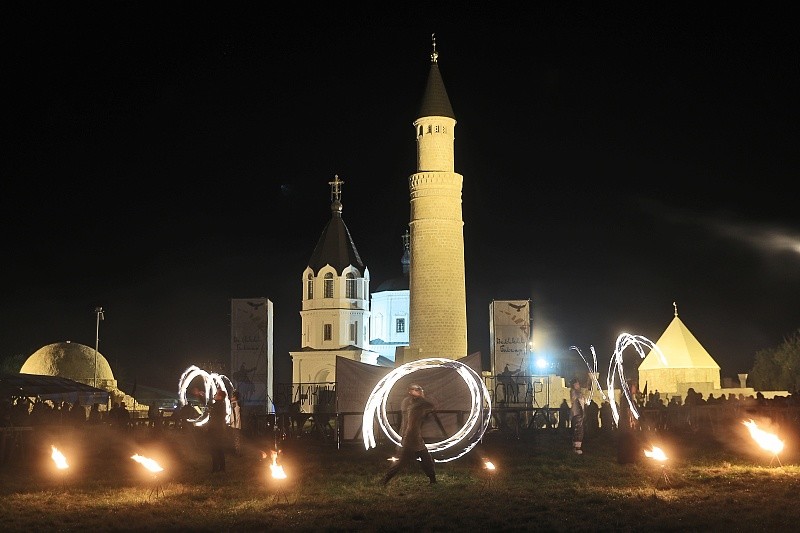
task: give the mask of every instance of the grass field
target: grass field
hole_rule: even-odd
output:
[[[493,431],[466,457],[437,465],[439,484],[431,486],[416,464],[383,488],[379,483],[393,448],[383,445],[368,451],[356,443],[339,448],[308,438],[281,441],[279,462],[289,478],[278,483],[269,475],[274,438],[247,439],[241,457],[228,456],[226,473],[210,474],[210,459],[201,439],[189,432],[165,430],[157,434],[144,430],[123,434],[105,427],[95,429],[39,431],[27,451],[0,469],[0,515],[3,531],[624,531],[730,531],[779,529],[800,521],[800,471],[795,434],[785,436],[787,447],[777,458],[762,451],[740,427],[723,432],[673,435],[662,433],[642,434],[647,447],[656,443],[671,457],[664,467],[645,457],[636,465],[616,464],[615,432],[587,436],[582,457],[572,453],[568,433],[557,430],[528,430],[517,438]],[[129,457],[135,453],[156,459],[166,469],[156,478]],[[53,444],[67,457],[71,467],[60,475],[50,457]],[[498,468],[492,475],[483,468],[481,458],[489,458]]]

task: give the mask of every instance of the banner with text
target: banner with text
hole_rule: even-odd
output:
[[[246,299],[231,299],[231,381],[239,392],[240,401],[243,406],[266,406],[266,413],[274,413],[273,396],[273,309],[272,302],[265,298],[248,298]]]
[[[530,350],[529,343],[531,339],[531,315],[530,300],[493,300],[490,305],[489,311],[490,319],[491,349],[491,372],[495,375],[529,374],[529,360]]]

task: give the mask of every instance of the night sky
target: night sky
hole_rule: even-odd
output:
[[[415,120],[429,69],[432,35],[435,31],[440,69],[456,116],[455,171],[462,174],[469,350],[489,355],[489,303],[496,299],[532,299],[536,352],[551,357],[578,357],[569,347],[594,348],[604,369],[620,332],[644,335],[655,342],[673,318],[673,301],[684,323],[721,366],[723,377],[750,370],[757,351],[776,347],[800,326],[800,222],[796,186],[800,174],[799,45],[794,18],[772,6],[701,6],[696,3],[579,8],[563,3],[404,3],[367,10],[306,4],[304,12],[282,11],[271,3],[113,2],[9,2],[2,7],[5,142],[2,151],[3,288],[0,304],[1,357],[31,353],[46,344],[68,340],[95,346],[96,306],[104,307],[99,346],[123,386],[133,381],[172,390],[187,365],[230,358],[230,298],[268,297],[274,304],[276,382],[291,381],[290,350],[300,349],[301,274],[331,213],[329,180],[343,178],[343,218],[371,275],[371,288],[401,274],[402,236],[410,220],[408,177],[416,171]]]

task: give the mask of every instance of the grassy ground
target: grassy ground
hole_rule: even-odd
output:
[[[787,437],[787,449],[777,458],[764,454],[738,427],[725,434],[646,434],[647,443],[661,446],[671,458],[663,469],[649,458],[632,465],[616,464],[614,433],[587,436],[584,456],[572,454],[568,434],[557,430],[530,430],[515,438],[499,432],[490,433],[467,457],[437,465],[439,484],[431,486],[416,464],[385,487],[378,484],[392,449],[384,446],[369,451],[353,443],[338,449],[310,438],[282,442],[280,461],[289,479],[275,483],[269,474],[270,457],[261,457],[274,446],[274,439],[246,440],[243,456],[227,458],[227,473],[210,474],[210,459],[202,442],[190,433],[168,430],[157,436],[145,431],[122,434],[105,427],[92,430],[39,432],[28,452],[0,469],[0,515],[3,531],[452,531],[465,530],[524,531],[628,531],[644,529],[672,531],[770,530],[800,521],[798,452]],[[157,459],[166,469],[156,479],[130,457],[134,452]],[[49,456],[54,443],[72,463],[66,474],[58,475]],[[481,457],[490,458],[498,468],[491,476],[482,466]]]

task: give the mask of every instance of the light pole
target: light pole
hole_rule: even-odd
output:
[[[94,311],[97,316],[96,323],[96,340],[94,358],[94,383],[95,389],[97,386],[97,359],[99,343],[99,322],[104,319],[103,307],[96,307]]]

